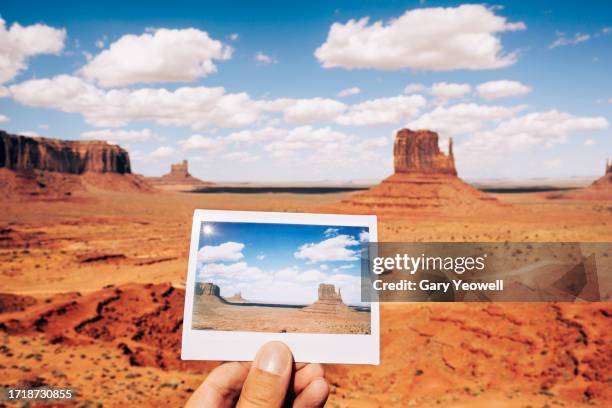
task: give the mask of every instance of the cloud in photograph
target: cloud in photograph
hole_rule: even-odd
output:
[[[198,261],[204,262],[237,261],[243,258],[244,256],[242,252],[245,246],[243,243],[229,241],[219,245],[207,245],[201,248],[198,253]]]
[[[559,47],[579,44],[587,41],[591,39],[591,35],[582,33],[575,33],[573,36],[567,37],[565,33],[557,32],[556,34],[556,38],[549,46],[550,50]]]
[[[362,68],[389,70],[407,69],[440,71],[460,69],[478,70],[500,68],[514,64],[518,58],[516,52],[504,53],[499,34],[506,32],[524,30],[527,26],[522,22],[508,22],[506,18],[495,14],[495,9],[481,5],[462,5],[458,7],[421,8],[409,10],[399,17],[386,21],[370,22],[368,17],[342,23],[336,22],[330,27],[326,41],[315,52],[315,56],[324,68]]]
[[[276,59],[269,55],[261,51],[259,51],[254,55],[254,60],[260,65],[267,65],[274,64],[278,62]]]
[[[139,130],[127,130],[119,129],[121,130],[105,129],[82,132],[80,136],[85,139],[100,140],[119,142],[117,141],[126,142],[141,142],[161,139],[158,135],[147,128]]]
[[[210,37],[207,32],[195,28],[177,29],[160,28],[140,35],[127,34],[110,44],[108,48],[92,58],[79,72],[83,77],[94,80],[104,87],[123,86],[138,83],[179,82],[192,81],[198,78],[204,77],[217,71],[215,60],[219,61],[228,60],[232,54],[232,48]]]
[[[340,234],[317,243],[311,243],[305,244],[298,249],[293,255],[298,259],[305,259],[312,262],[343,261],[353,261],[358,259],[359,255],[359,248],[353,248],[360,243],[353,237],[348,235]]]

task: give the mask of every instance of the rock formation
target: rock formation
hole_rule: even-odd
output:
[[[130,160],[127,151],[116,145],[112,145],[102,141],[71,141],[37,137],[31,137],[9,134],[0,130],[0,168],[6,168],[20,172],[36,170],[60,172],[74,174],[82,174],[86,172],[131,174]]]
[[[236,292],[235,294],[228,298],[226,298],[227,301],[234,302],[245,302],[245,299],[242,297],[241,292]]]
[[[440,151],[438,143],[438,134],[434,132],[426,130],[413,131],[409,129],[401,129],[396,135],[394,145],[394,167],[395,173],[412,173],[435,174],[444,174],[457,175],[452,148],[452,138],[449,139],[449,153],[446,155]]]
[[[46,199],[65,199],[77,192],[88,190],[139,191],[149,191],[150,187],[142,178],[131,173],[129,153],[119,146],[100,141],[73,141],[8,134],[0,130],[0,193],[7,199],[19,199],[25,197],[38,197]]]
[[[321,283],[318,288],[318,298],[316,302],[302,309],[301,312],[311,313],[328,314],[350,313],[354,312],[350,308],[343,303],[339,288],[337,291],[333,284],[329,284]]]
[[[199,296],[211,296],[220,297],[220,290],[219,286],[209,282],[196,282],[195,287],[195,294]]]
[[[438,133],[426,130],[413,131],[408,129],[402,129],[396,133],[394,145],[394,174],[365,192],[356,194],[340,205],[348,211],[365,213],[380,212],[395,212],[418,211],[442,212],[471,211],[477,209],[499,207],[497,200],[463,182],[457,175],[454,159],[452,139],[449,140],[449,151],[446,155],[438,148]]]
[[[597,200],[608,201],[612,200],[612,159],[607,159],[605,165],[605,171],[604,175],[596,180],[590,185],[584,188],[558,193],[551,193],[546,196],[549,199],[566,199],[589,200]]]
[[[187,160],[183,160],[181,163],[171,164],[171,168],[169,173],[160,177],[148,177],[147,180],[152,184],[160,188],[174,190],[179,189],[191,189],[202,186],[210,185],[211,183],[203,181],[194,177],[189,173]]]

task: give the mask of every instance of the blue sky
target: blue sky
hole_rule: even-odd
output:
[[[220,286],[222,296],[228,297],[240,291],[245,299],[276,303],[307,304],[316,301],[318,285],[322,283],[331,283],[341,290],[345,303],[356,304],[360,302],[360,253],[363,243],[368,241],[367,227],[357,227],[308,225],[217,222],[202,222],[198,253],[196,280],[204,282],[213,282]]]
[[[612,95],[612,4],[604,2],[511,1],[484,5],[429,1],[351,2],[254,3],[250,2],[148,2],[146,7],[130,2],[81,3],[3,1],[0,14],[4,22],[0,37],[0,129],[70,139],[104,138],[128,148],[136,172],[154,176],[167,172],[170,163],[188,158],[193,174],[207,180],[263,181],[370,180],[383,178],[392,171],[392,136],[401,127],[428,127],[440,132],[442,146],[450,135],[455,138],[459,174],[468,179],[598,176],[611,149]]]

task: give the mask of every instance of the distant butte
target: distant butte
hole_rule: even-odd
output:
[[[584,188],[558,193],[551,193],[546,196],[549,199],[566,199],[589,200],[598,200],[607,201],[612,200],[612,159],[607,159],[605,164],[604,175],[596,180],[590,185]]]
[[[427,130],[419,130],[401,129],[396,133],[394,145],[394,174],[365,192],[356,194],[341,204],[342,208],[352,212],[405,212],[410,211],[443,212],[470,211],[475,209],[494,208],[500,205],[496,199],[476,189],[464,182],[458,177],[454,159],[452,139],[449,139],[448,154],[441,152],[438,145],[438,133]]]
[[[329,284],[321,283],[318,288],[318,298],[316,302],[302,309],[301,312],[323,314],[328,314],[349,313],[353,312],[349,307],[345,305],[342,299],[341,293],[339,289],[337,291],[333,284]]]
[[[189,173],[187,160],[183,160],[181,163],[171,164],[170,172],[167,174],[160,177],[146,177],[147,181],[156,187],[169,190],[190,190],[199,187],[210,185],[213,183],[203,181],[194,177]]]

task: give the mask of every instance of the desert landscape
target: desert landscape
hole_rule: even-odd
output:
[[[273,304],[247,300],[235,296],[225,299],[221,297],[219,287],[211,283],[197,283],[193,311],[192,329],[200,330],[241,331],[287,333],[365,334],[370,334],[370,314],[368,309],[347,306],[342,300],[340,292],[332,285],[323,284],[319,285],[317,301],[310,305],[295,305]]]
[[[319,194],[272,193],[196,193],[176,191],[165,181],[163,190],[131,172],[129,156],[121,147],[100,142],[73,142],[0,134],[0,255],[1,259],[0,312],[2,385],[75,387],[78,391],[77,406],[181,405],[217,363],[180,360],[183,301],[192,212],[195,208],[343,213],[370,212],[379,216],[379,241],[398,242],[505,242],[609,242],[612,238],[611,169],[592,186],[565,192],[485,194],[464,183],[453,170],[451,156],[440,152],[432,141],[436,133],[402,130],[396,138],[396,174],[366,192],[342,192]],[[612,401],[610,387],[612,308],[605,303],[529,303],[381,304],[381,366],[327,366],[332,391],[329,407],[418,406],[486,407],[609,406]],[[322,313],[315,304],[310,313]]]

